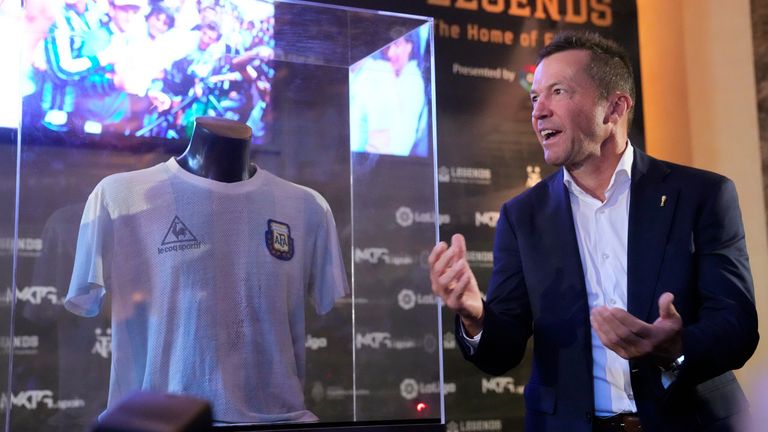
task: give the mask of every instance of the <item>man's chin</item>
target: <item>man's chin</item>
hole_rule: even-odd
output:
[[[562,167],[565,163],[565,158],[562,157],[558,155],[552,155],[545,151],[544,155],[544,159],[547,164],[551,166],[560,167]]]

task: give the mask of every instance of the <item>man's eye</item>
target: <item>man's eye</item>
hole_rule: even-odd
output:
[[[535,104],[538,100],[538,96],[532,96],[530,99],[532,104]]]
[[[559,88],[555,88],[553,91],[553,94],[558,95],[562,94],[564,91],[564,90]]]

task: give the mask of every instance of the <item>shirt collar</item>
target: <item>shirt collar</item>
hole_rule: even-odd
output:
[[[621,184],[631,182],[631,170],[634,159],[634,150],[629,139],[627,145],[613,173],[607,190],[608,195],[614,187],[614,183],[621,180]],[[567,169],[563,166],[563,182],[569,190],[573,193],[575,189],[582,192],[580,187],[575,183],[571,175]]]

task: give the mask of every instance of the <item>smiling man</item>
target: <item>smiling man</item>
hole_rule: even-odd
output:
[[[529,337],[534,339],[532,375],[525,389],[526,431],[735,431],[747,410],[746,399],[731,370],[741,367],[753,353],[759,340],[753,287],[738,201],[732,181],[718,174],[656,160],[631,145],[628,138],[635,96],[633,76],[626,53],[617,44],[594,34],[562,33],[541,51],[531,91],[532,123],[547,162],[562,169],[503,205],[496,229],[493,276],[485,299],[466,260],[466,242],[460,234],[435,246],[429,258],[432,289],[457,315],[457,339],[465,357],[487,373],[502,374],[521,362]]]

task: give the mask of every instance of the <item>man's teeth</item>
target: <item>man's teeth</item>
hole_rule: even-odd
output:
[[[555,135],[557,132],[553,130],[543,130],[541,131],[542,137],[543,135],[545,139],[548,139]]]

